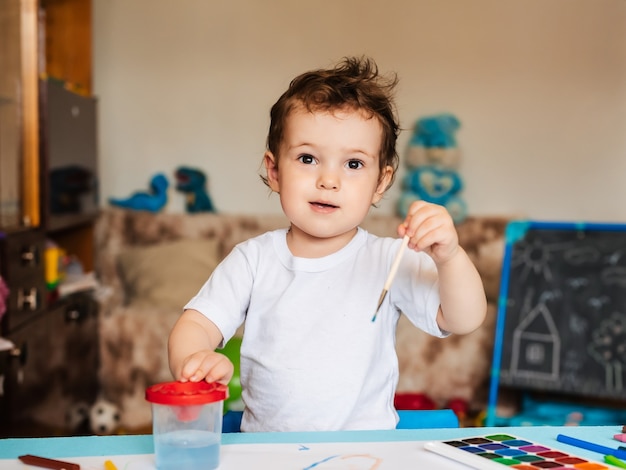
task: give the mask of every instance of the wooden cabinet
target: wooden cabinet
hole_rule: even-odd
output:
[[[0,353],[0,436],[29,436],[68,435],[85,430],[79,429],[80,421],[76,419],[76,411],[87,410],[96,399],[98,390],[97,372],[98,364],[98,304],[90,292],[80,292],[52,302],[46,302],[46,287],[43,270],[44,233],[36,229],[24,229],[0,235],[0,273],[10,287],[8,309],[2,320],[3,336],[13,344],[12,348]]]
[[[88,100],[91,92],[91,0],[0,0],[0,230],[29,227],[39,227],[48,232],[58,232],[59,243],[69,253],[76,254],[89,271],[93,266],[93,223],[95,216],[77,218],[76,222],[57,226],[45,218],[49,196],[49,181],[47,171],[49,113],[46,84],[50,79],[63,84],[64,88]]]
[[[92,91],[92,5],[91,0],[42,0],[42,6],[45,12],[45,51],[46,75],[62,81],[70,85],[74,91],[86,95],[90,95]]]
[[[98,213],[97,194],[92,199],[90,209],[76,214],[65,214],[61,217],[50,217],[52,157],[65,164],[64,152],[76,142],[84,141],[86,135],[90,135],[92,145],[87,152],[85,146],[75,149],[72,164],[86,155],[86,165],[96,180],[92,185],[97,189],[97,172],[95,114],[95,106],[81,108],[82,104],[96,102],[90,95],[91,90],[91,0],[0,0],[0,234],[15,232],[26,235],[28,228],[40,230],[69,255],[76,256],[86,272],[94,269],[94,226]],[[80,116],[91,114],[91,129],[76,122],[64,121],[61,117],[74,112]],[[60,96],[71,100],[60,104],[51,97]],[[59,129],[58,122],[63,122],[66,127]],[[66,131],[74,128],[74,134]]]
[[[42,231],[35,229],[22,229],[9,232],[0,232],[0,274],[10,288],[5,314],[2,319],[1,330],[5,336],[18,329],[46,312],[46,305],[47,292],[44,274],[44,256],[45,238]]]
[[[38,226],[40,214],[39,175],[38,93],[38,0],[0,0],[0,228],[11,228],[25,226]]]
[[[56,106],[56,102],[50,102],[50,86],[46,82],[53,81],[63,84],[67,91],[76,95],[74,99],[75,107],[80,100],[86,103],[93,100],[92,94],[92,0],[40,0],[40,63],[42,68],[39,98],[41,112],[39,133],[40,141],[39,163],[44,172],[50,172],[50,156],[53,150],[58,152],[58,147],[50,148],[54,143],[54,139],[49,133],[52,118],[58,121],[59,114],[52,115],[57,108],[51,109],[50,106]],[[81,262],[86,272],[94,269],[94,224],[97,214],[93,211],[63,218],[59,223],[59,218],[47,217],[50,196],[49,173],[40,175],[44,184],[39,193],[41,199],[40,208],[40,217],[50,238],[68,253],[77,257]],[[87,166],[91,169],[97,170],[97,160],[91,159]],[[80,138],[87,134],[83,123],[80,128]]]
[[[0,436],[30,436],[67,435],[86,432],[78,412],[87,410],[96,399],[98,388],[96,372],[98,359],[97,316],[97,304],[89,294],[75,294],[56,303],[46,313],[9,336],[15,346],[0,362],[5,367],[4,390],[4,404],[5,414],[0,421]]]
[[[0,0],[0,274],[10,289],[8,309],[0,324],[0,337],[7,337],[15,345],[9,351],[0,351],[0,432],[1,436],[44,435],[53,429],[56,434],[70,433],[64,414],[78,404],[94,402],[97,391],[97,304],[87,292],[57,300],[46,291],[44,253],[47,240],[51,240],[68,254],[77,257],[86,272],[94,267],[94,228],[98,206],[88,214],[65,218],[61,223],[49,216],[50,182],[50,110],[46,85],[53,81],[77,96],[89,101],[91,90],[91,0]],[[97,173],[97,163],[91,160],[91,168]]]

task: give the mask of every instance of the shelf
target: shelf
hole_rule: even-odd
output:
[[[46,227],[46,232],[52,235],[56,233],[82,226],[95,223],[99,215],[99,211],[94,213],[84,214],[78,214],[56,215],[50,217]]]

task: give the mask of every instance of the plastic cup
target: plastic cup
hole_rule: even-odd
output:
[[[146,399],[152,406],[153,435],[156,466],[158,470],[177,470],[216,469],[219,465],[224,400],[229,397],[227,385],[203,382],[170,382],[158,384],[148,387],[146,391]]]

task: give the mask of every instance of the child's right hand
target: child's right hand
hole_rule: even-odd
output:
[[[217,382],[227,385],[234,373],[234,367],[229,358],[224,355],[208,349],[196,352],[188,356],[183,360],[180,372],[176,378],[182,382],[197,382],[204,380],[209,383],[213,382]]]

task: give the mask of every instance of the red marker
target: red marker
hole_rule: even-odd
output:
[[[613,438],[621,442],[625,442],[626,444],[626,434],[624,433],[620,434],[615,434]]]

